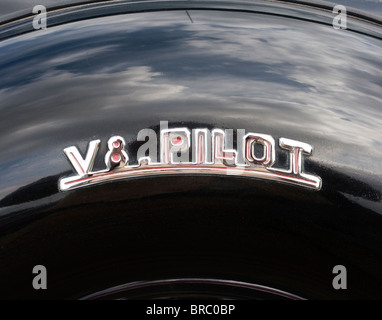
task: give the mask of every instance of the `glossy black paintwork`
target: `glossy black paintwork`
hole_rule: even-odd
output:
[[[59,8],[71,7],[86,4],[94,4],[102,2],[119,2],[115,0],[2,0],[1,4],[0,19],[0,23],[14,19],[23,16],[31,15],[33,7],[37,5],[44,5],[47,9],[49,11],[55,10]],[[280,0],[279,3],[297,4],[315,7],[333,7],[336,5],[345,5],[350,12],[358,12],[359,14],[363,14],[368,17],[382,17],[382,3],[377,0],[337,0],[335,3],[321,0]],[[143,2],[147,0],[139,0],[133,2]],[[211,1],[204,1],[210,3],[211,7]],[[239,1],[230,1],[234,3]],[[123,0],[119,0],[121,3]]]
[[[1,297],[80,297],[124,282],[182,277],[204,277],[239,280],[268,285],[309,298],[380,298],[382,282],[382,194],[381,91],[382,41],[375,38],[376,28],[372,37],[348,30],[334,30],[329,23],[315,23],[275,15],[211,10],[168,11],[118,15],[70,23],[14,37],[0,42],[0,194],[1,262]],[[84,153],[90,140],[101,138],[102,142],[95,169],[102,169],[107,139],[116,134],[126,138],[131,163],[136,162],[136,151],[143,142],[136,142],[140,129],[152,128],[158,132],[160,120],[168,120],[170,127],[241,129],[299,140],[314,145],[313,156],[306,158],[305,171],[319,175],[323,181],[322,190],[316,192],[286,185],[237,177],[182,176],[131,180],[63,193],[58,192],[58,178],[74,173],[62,150],[75,144]],[[50,290],[37,292],[30,287],[32,266],[43,263],[50,271]],[[337,291],[332,288],[332,267],[337,264],[347,265],[352,278],[348,291]],[[286,166],[286,154],[278,148],[279,164]],[[320,16],[320,12],[308,11],[310,15]]]

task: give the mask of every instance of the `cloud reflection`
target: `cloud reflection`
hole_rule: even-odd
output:
[[[184,12],[153,13],[135,14],[77,22],[49,29],[45,33],[35,32],[0,43],[0,113],[0,144],[1,198],[13,185],[15,189],[27,181],[37,180],[42,175],[53,175],[71,168],[62,154],[63,147],[80,144],[85,150],[87,141],[96,137],[106,139],[117,133],[132,141],[140,129],[158,124],[161,119],[179,123],[185,121],[214,123],[217,127],[238,128],[301,140],[314,145],[314,160],[332,168],[347,168],[349,173],[359,177],[366,174],[381,191],[381,130],[382,76],[375,69],[381,66],[381,42],[347,32],[340,32],[327,26],[253,14],[191,11],[193,25]]]

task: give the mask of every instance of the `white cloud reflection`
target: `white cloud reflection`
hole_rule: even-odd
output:
[[[143,126],[157,125],[161,119],[176,122],[189,121],[214,124],[235,129],[239,128],[302,140],[315,146],[314,159],[334,169],[346,167],[351,171],[369,172],[371,178],[381,172],[382,147],[381,140],[382,77],[375,67],[381,64],[381,42],[347,32],[339,32],[330,27],[307,23],[303,29],[299,21],[284,19],[273,20],[261,15],[239,14],[231,21],[229,13],[192,11],[193,25],[187,18],[184,12],[150,13],[96,19],[48,29],[44,34],[35,32],[21,37],[29,45],[20,51],[21,44],[12,39],[2,42],[0,52],[0,67],[3,76],[0,82],[0,132],[1,136],[0,149],[11,151],[15,158],[32,157],[36,162],[9,173],[12,167],[0,166],[4,178],[0,182],[0,189],[9,190],[8,181],[22,182],[28,171],[32,178],[69,169],[61,152],[69,141],[85,143],[93,136],[138,132]],[[43,153],[58,160],[40,165]],[[10,157],[3,151],[0,155],[0,163],[5,163]],[[380,188],[380,176],[375,178],[376,187]],[[181,109],[187,109],[187,120]]]

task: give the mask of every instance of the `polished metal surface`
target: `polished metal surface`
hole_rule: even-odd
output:
[[[163,175],[200,174],[232,175],[277,181],[308,188],[319,190],[322,184],[320,177],[303,173],[303,154],[312,155],[312,146],[295,140],[280,138],[280,147],[289,151],[289,169],[272,167],[275,162],[275,142],[272,136],[255,133],[247,133],[242,142],[243,150],[227,150],[227,141],[225,132],[220,129],[213,129],[211,133],[206,129],[193,129],[192,144],[190,139],[191,133],[187,128],[173,128],[160,131],[160,163],[149,157],[138,158],[138,165],[129,165],[128,161],[129,157],[125,150],[126,141],[120,136],[111,137],[108,142],[109,150],[105,157],[106,170],[92,171],[99,146],[101,140],[93,140],[89,144],[85,159],[81,155],[74,145],[63,150],[78,175],[60,179],[59,186],[61,191],[71,190],[96,184],[131,178]],[[255,143],[260,143],[264,147],[262,159],[255,156]],[[196,153],[191,155],[197,161],[190,161],[189,151],[191,146]],[[245,161],[240,163],[237,156],[240,151],[242,153]],[[209,154],[203,152],[209,148]]]
[[[85,21],[37,32],[2,42],[2,101],[1,148],[8,151],[2,162],[25,169],[16,171],[4,170],[1,188],[3,197],[25,184],[26,180],[32,182],[43,172],[45,176],[57,174],[64,168],[71,169],[61,155],[61,146],[79,144],[86,148],[87,142],[94,136],[106,139],[115,131],[130,140],[135,139],[137,131],[166,119],[175,124],[187,121],[193,128],[202,122],[226,128],[241,128],[270,133],[275,137],[288,136],[315,146],[314,161],[309,163],[343,172],[354,178],[365,180],[380,193],[380,161],[381,153],[379,137],[381,125],[379,115],[380,91],[378,73],[374,72],[379,60],[380,42],[369,38],[360,38],[350,32],[335,31],[330,27],[312,24],[299,28],[300,22],[278,18],[274,21],[267,16],[240,13],[204,12],[190,12],[197,21],[192,24],[183,11],[168,13],[151,13]],[[228,18],[233,20],[226,31],[222,26]],[[25,50],[17,50],[15,46],[25,43]],[[181,108],[187,115],[172,112]],[[45,162],[46,157],[53,157],[55,161]],[[204,21],[205,14],[209,16],[210,21]],[[9,155],[19,156],[12,161]],[[18,119],[14,124],[7,119]],[[34,162],[39,170],[33,170]],[[102,44],[96,39],[105,39]],[[313,36],[321,31],[320,37]],[[325,37],[325,44],[320,40]]]
[[[0,14],[0,23],[22,16],[23,17],[31,14],[33,7],[37,5],[44,5],[49,11],[58,9],[83,5],[105,3],[109,2],[111,3],[127,1],[125,0],[2,0],[1,5],[2,3]],[[380,18],[382,17],[382,3],[377,0],[338,0],[335,2],[329,1],[315,0],[278,0],[280,4],[283,2],[292,5],[294,4],[322,8],[334,7],[336,5],[345,5],[351,13],[357,14],[367,18],[373,17]],[[136,1],[129,1],[132,2],[151,2],[144,0],[138,0]],[[264,0],[262,1],[275,2],[276,0]]]
[[[382,64],[382,32],[378,25],[350,18],[348,30],[335,30],[332,26],[333,13],[326,11],[274,2],[248,4],[248,11],[224,1],[211,5],[180,2],[169,3],[155,2],[153,12],[145,12],[142,3],[137,12],[126,6],[94,6],[88,10],[56,12],[48,29],[30,32],[30,21],[13,22],[0,29],[0,152],[0,274],[10,274],[0,280],[0,288],[7,288],[5,297],[82,297],[115,285],[148,279],[201,278],[231,279],[273,287],[308,298],[364,298],[381,296],[382,271],[382,154],[381,131],[382,76],[379,70]],[[125,165],[152,167],[139,161],[138,151],[145,142],[141,129],[161,137],[160,121],[168,121],[170,128],[196,130],[201,152],[195,163],[209,162],[208,133],[214,129],[235,131],[230,156],[243,149],[243,137],[250,132],[248,145],[260,144],[264,157],[251,150],[237,156],[249,158],[252,166],[262,162],[308,180],[313,176],[322,178],[322,188],[316,191],[265,179],[249,179],[242,175],[196,175],[194,164],[187,175],[171,176],[164,175],[122,180],[61,192],[58,180],[73,176],[72,162],[78,177],[105,170],[126,175]],[[30,286],[30,269],[37,264],[47,264],[50,271],[50,290],[36,293]],[[352,286],[346,291],[333,291],[331,270],[335,264],[345,264],[352,276]],[[158,159],[170,160],[156,148]],[[267,174],[275,174],[272,170],[259,166]]]

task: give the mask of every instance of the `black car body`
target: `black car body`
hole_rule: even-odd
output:
[[[53,5],[47,1],[47,29],[33,30],[33,20],[37,16],[28,5],[1,15],[0,36],[0,295],[2,299],[143,298],[193,297],[244,298],[371,299],[382,298],[382,133],[382,20],[374,2],[362,3],[359,10],[347,7],[347,29],[333,28],[334,5],[326,2],[290,1],[93,1]],[[160,136],[160,121],[167,121],[169,128],[233,130],[233,148],[238,149],[238,129],[270,135],[277,141],[284,137],[314,146],[312,154],[303,156],[302,170],[321,179],[321,185],[314,189],[272,180],[235,175],[199,173],[173,173],[118,180],[60,192],[60,180],[76,174],[63,150],[74,145],[85,158],[90,141],[101,140],[93,170],[104,170],[109,137],[120,136],[125,139],[130,164],[137,164],[137,151],[147,141],[137,137],[139,131],[148,128]],[[35,265],[44,265],[48,272],[48,290],[35,290],[32,284]],[[346,289],[333,288],[334,266],[346,266],[348,281]],[[288,168],[290,164],[289,152],[276,144],[277,166]]]

